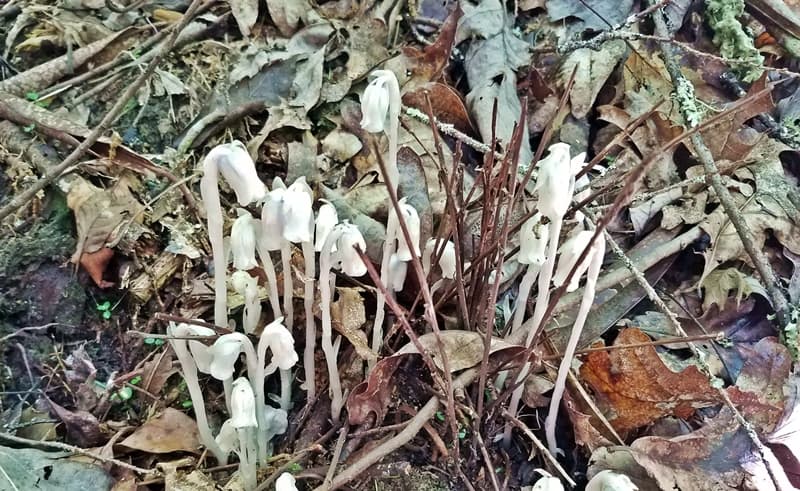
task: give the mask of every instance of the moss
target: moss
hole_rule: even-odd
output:
[[[730,60],[733,70],[746,82],[751,82],[759,78],[764,70],[760,66],[763,62],[763,58],[755,47],[753,40],[744,30],[742,25],[738,19],[744,12],[744,0],[706,0],[708,22],[714,33],[713,42],[719,49],[722,56]]]

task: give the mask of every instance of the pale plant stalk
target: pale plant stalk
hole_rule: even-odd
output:
[[[291,369],[279,369],[281,386],[280,403],[280,408],[288,412],[291,406],[292,386],[292,373]],[[313,394],[313,391],[308,393]]]
[[[549,450],[553,455],[557,455],[559,451],[557,445],[555,433],[558,411],[565,388],[566,381],[577,346],[587,317],[594,301],[597,281],[603,261],[605,246],[603,235],[599,235],[595,241],[597,246],[588,245],[595,249],[589,251],[592,255],[587,273],[587,281],[585,285],[581,303],[560,365],[551,398],[548,416],[545,421],[545,432]]]
[[[389,265],[392,254],[395,252],[395,240],[396,230],[390,226],[393,222],[387,222],[386,237],[383,246],[381,265],[381,283],[388,288],[386,290],[390,296],[393,290],[389,287],[391,278]],[[376,312],[374,321],[372,343],[372,349],[378,356],[382,346],[384,332],[383,327],[385,312],[385,305],[386,301],[385,296],[382,290],[378,288],[377,295]],[[370,363],[370,369],[377,361],[377,360]]]
[[[283,271],[283,298],[285,325],[291,333],[293,325],[293,278],[291,266],[291,244],[287,241],[282,239],[281,247],[280,251]]]
[[[334,230],[327,238],[320,255],[320,269],[319,284],[322,321],[322,333],[321,340],[329,375],[329,387],[331,399],[331,412],[333,421],[338,421],[343,403],[343,397],[338,369],[336,351],[333,346],[332,337],[331,304],[331,293],[335,285],[335,275],[331,275],[331,248],[341,233]]]
[[[270,253],[259,241],[258,247],[258,251],[267,280],[269,291],[269,299],[271,308],[273,312],[273,317],[276,319],[282,316],[277,283],[277,277]]]
[[[247,427],[236,430],[238,435],[240,448],[239,456],[240,458],[239,471],[242,481],[243,488],[247,491],[252,491],[256,489],[257,485],[257,471],[255,457],[252,446],[252,428]]]
[[[302,242],[302,248],[305,265],[304,293],[305,323],[305,333],[306,341],[304,351],[304,367],[307,392],[309,395],[316,394],[315,375],[315,360],[314,356],[316,340],[316,328],[313,311],[313,305],[315,296],[314,291],[314,278],[316,277],[315,262],[315,253],[313,244],[310,242]],[[282,370],[281,375],[282,386],[281,407],[288,411],[288,400],[287,407],[283,407],[284,399],[284,376]],[[291,380],[289,380],[289,388],[291,385]]]
[[[550,224],[549,230],[547,252],[545,262],[539,274],[538,283],[538,290],[531,328],[527,335],[525,347],[529,347],[533,342],[548,305],[550,294],[549,290],[557,255],[559,238],[563,220],[560,216]],[[513,392],[509,406],[509,413],[516,416],[524,390],[524,382]],[[523,366],[516,380],[517,383],[523,382],[530,372],[531,364],[527,361]],[[504,430],[503,442],[506,447],[510,444],[511,439],[512,427],[509,422]]]
[[[201,195],[206,210],[209,241],[211,245],[213,258],[215,299],[214,308],[214,323],[220,327],[227,327],[227,287],[226,282],[227,264],[224,246],[223,229],[223,216],[220,202],[218,184],[218,172],[217,163],[210,159],[206,159],[204,173],[200,185]]]

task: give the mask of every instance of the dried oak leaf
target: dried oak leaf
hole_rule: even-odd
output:
[[[361,328],[366,321],[366,314],[363,299],[361,295],[362,288],[355,288],[337,287],[338,300],[332,303],[331,308],[332,325],[334,329],[345,337],[354,347],[358,356],[365,361],[377,361],[377,355],[370,349],[366,334]]]
[[[663,416],[672,415],[683,418],[689,418],[697,408],[710,406],[719,402],[720,398],[715,389],[711,387],[707,378],[693,365],[676,374],[666,366],[652,345],[639,348],[589,353],[580,370],[581,376],[595,392],[599,406],[617,431],[624,432],[644,426]],[[650,342],[650,338],[640,330],[631,328],[621,331],[614,344],[620,345]]]
[[[172,408],[166,408],[163,412],[147,421],[132,434],[122,441],[120,445],[151,453],[167,453],[181,451],[197,453],[200,445],[197,426],[194,420],[179,410]]]

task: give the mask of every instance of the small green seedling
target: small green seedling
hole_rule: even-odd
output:
[[[110,319],[112,315],[112,306],[110,301],[107,300],[103,302],[96,304],[96,310],[100,313],[102,318],[106,320]]]
[[[160,338],[158,338],[148,337],[144,339],[144,344],[152,346],[157,347],[164,345],[164,340]]]

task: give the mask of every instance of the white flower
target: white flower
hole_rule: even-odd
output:
[[[357,277],[362,276],[367,273],[367,268],[353,247],[356,246],[362,251],[366,251],[366,244],[362,235],[357,226],[346,222],[336,226],[341,227],[339,236],[336,247],[336,262],[340,263],[339,266],[344,273],[352,277]]]
[[[258,232],[258,223],[247,210],[240,210],[241,215],[234,221],[231,230],[231,250],[233,257],[234,268],[241,271],[246,271],[254,268],[258,266],[255,256],[256,244]]]
[[[389,262],[389,269],[390,273],[389,277],[391,282],[387,287],[396,292],[402,291],[406,277],[408,263],[399,259],[397,254],[391,254]]]
[[[325,200],[318,210],[315,226],[315,252],[321,252],[326,239],[332,230],[338,223],[338,214],[336,208],[330,203]]]
[[[273,182],[273,190],[267,193],[265,201],[263,205],[261,218],[262,224],[262,233],[260,239],[268,251],[280,250],[283,237],[283,210],[284,196],[286,192],[286,187],[280,178],[275,178]]]
[[[389,116],[390,105],[393,91],[399,93],[399,85],[393,72],[386,70],[374,70],[370,76],[371,80],[365,90],[361,100],[362,119],[360,124],[363,129],[371,133],[378,133],[384,130],[387,125],[387,119]]]
[[[257,427],[256,404],[254,393],[249,381],[245,377],[240,377],[235,380],[232,385],[231,399],[230,403],[231,407],[231,426],[236,429],[251,427]]]
[[[312,192],[304,177],[298,178],[286,191],[283,197],[283,228],[282,232],[284,239],[294,243],[310,242],[312,240],[313,214]]]
[[[531,487],[531,491],[564,491],[564,488],[560,480],[549,473],[541,469],[535,469],[536,472],[543,476]]]
[[[242,342],[250,342],[242,333],[231,333],[220,336],[212,346],[211,351],[213,358],[209,367],[209,373],[215,378],[219,380],[226,380],[232,378],[235,368],[235,364],[242,350]]]
[[[296,485],[296,480],[294,476],[287,472],[283,472],[278,478],[275,482],[275,491],[298,491]]]
[[[234,290],[244,297],[243,327],[246,333],[251,333],[256,329],[261,312],[261,306],[260,299],[258,295],[258,280],[245,271],[237,271],[232,274],[231,279]]]
[[[192,324],[182,323],[176,324],[171,322],[167,329],[167,335],[179,338],[198,336],[212,337],[216,335],[215,331],[209,328]],[[210,347],[197,340],[188,340],[188,346],[196,365],[199,371],[203,373],[210,373],[210,364],[213,357],[210,351]]]
[[[597,473],[588,483],[586,487],[586,491],[634,491],[639,489],[630,479],[627,475],[614,472],[610,470],[605,470]]]
[[[533,264],[541,266],[544,262],[549,230],[549,224],[545,224],[541,223],[542,216],[541,213],[537,213],[524,223],[520,231],[520,251],[517,259],[520,264]]]
[[[223,424],[219,432],[215,438],[215,440],[225,454],[229,454],[239,448],[239,439],[235,428],[231,424],[231,419],[227,419]]]
[[[559,220],[565,215],[571,202],[574,183],[574,177],[569,152],[570,146],[565,143],[557,143],[549,146],[549,155],[538,162],[538,176],[535,187],[538,192],[538,199],[537,208],[541,213],[552,221]]]
[[[420,252],[419,244],[420,238],[420,218],[415,208],[406,202],[406,198],[402,198],[399,202],[399,206],[406,224],[412,244],[413,251],[413,255],[420,257]],[[398,216],[393,208],[390,212],[387,223],[387,231],[392,230],[396,232],[396,240],[398,241],[397,254],[398,258],[402,261],[409,261],[413,259],[412,252],[406,240],[399,222]]]
[[[281,370],[287,370],[291,368],[298,362],[299,358],[294,348],[294,338],[287,328],[283,324],[280,319],[278,319],[265,326],[260,336],[266,337],[272,353],[272,363],[275,363]]]
[[[582,230],[567,240],[559,249],[560,256],[553,279],[553,284],[557,287],[563,284],[567,276],[579,259],[582,252],[586,248],[594,234],[594,231],[586,230]],[[567,288],[568,293],[578,289],[581,276],[585,273],[589,266],[590,260],[596,249],[593,245],[586,255],[583,261],[576,270]],[[603,240],[601,236],[598,240]]]
[[[262,199],[266,193],[266,187],[257,175],[253,161],[242,142],[236,140],[230,143],[219,145],[213,148],[206,157],[204,165],[205,171],[212,170],[208,168],[211,163],[216,163],[217,168],[236,194],[239,205],[244,206]]]
[[[454,244],[452,241],[447,241],[444,246],[444,249],[438,263],[441,269],[442,277],[448,279],[454,279],[456,275],[456,254]]]

